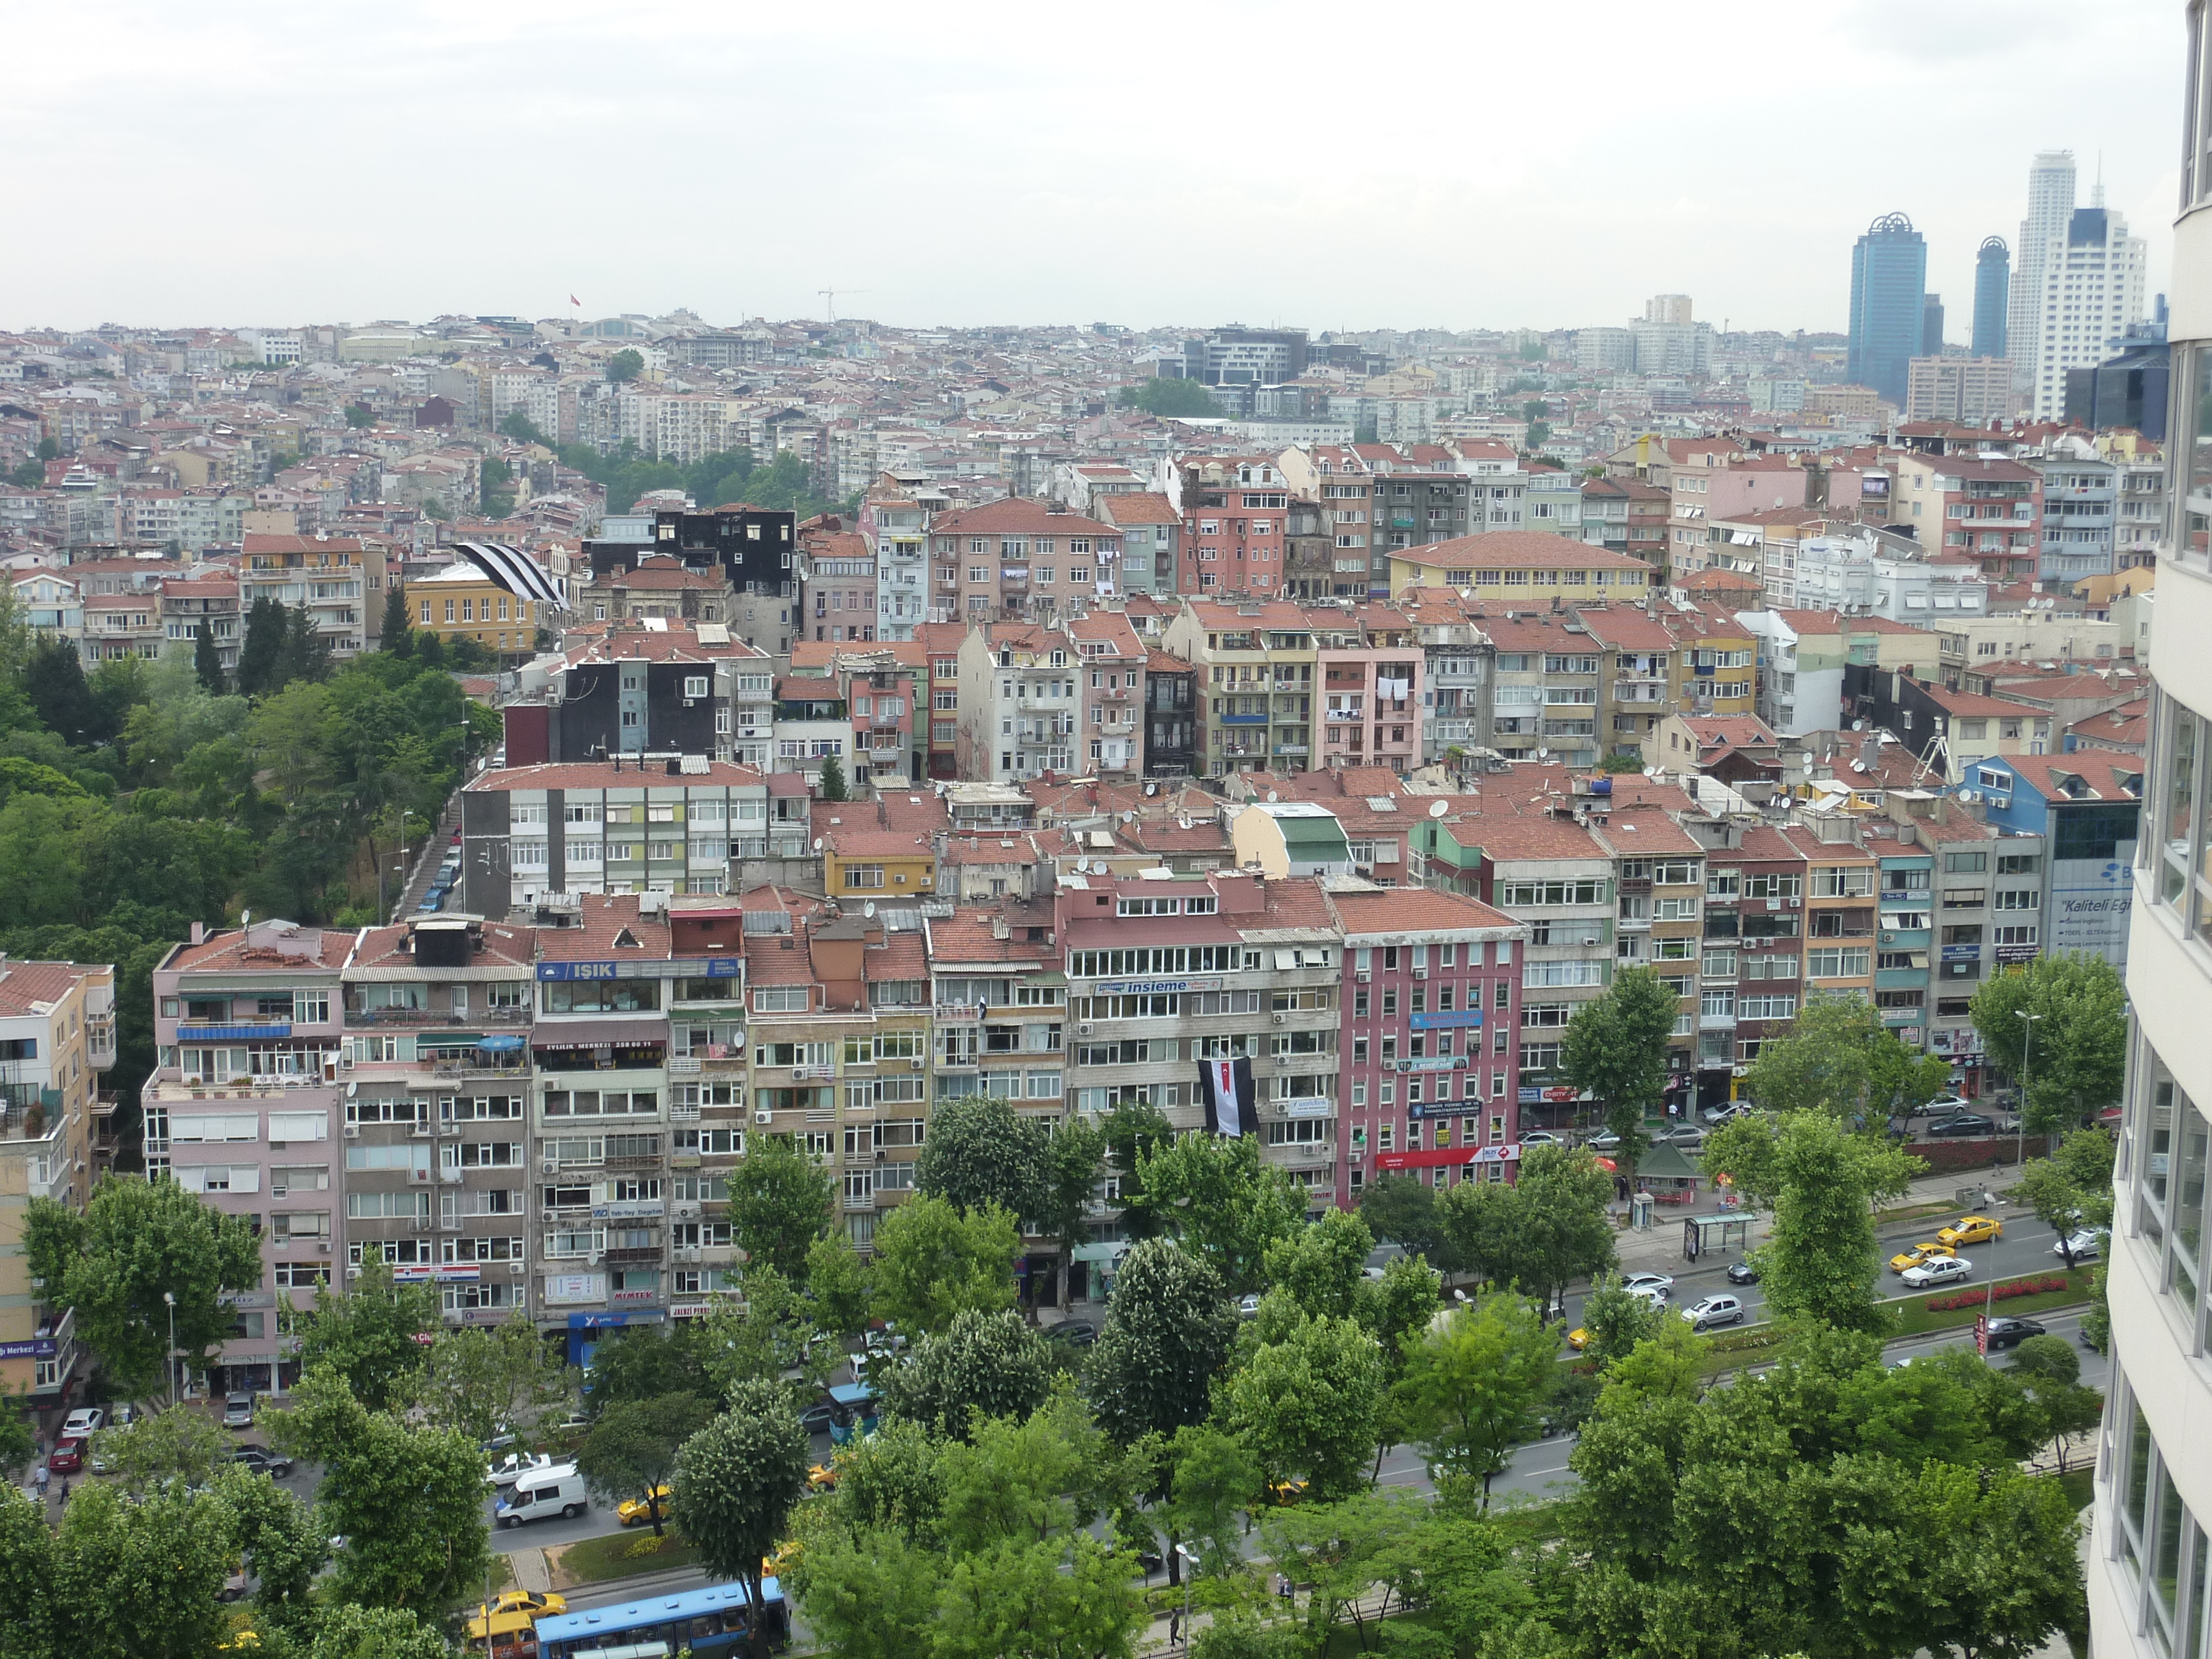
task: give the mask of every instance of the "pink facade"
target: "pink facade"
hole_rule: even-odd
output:
[[[1353,648],[1322,647],[1318,651],[1314,712],[1316,766],[1383,766],[1402,775],[1419,765],[1422,739],[1421,682],[1425,658],[1418,650],[1405,648]]]

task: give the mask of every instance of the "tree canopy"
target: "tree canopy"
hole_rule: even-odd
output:
[[[2100,955],[2059,951],[1997,974],[1977,988],[1969,1007],[1990,1060],[2017,1083],[2024,1083],[2023,1116],[2027,1132],[2039,1134],[2089,1122],[2097,1112],[2121,1099],[2127,1048],[2126,996],[2119,974]]]
[[[1902,1042],[1885,1024],[1881,1013],[1863,994],[1814,991],[1802,1002],[1797,1018],[1781,1036],[1764,1042],[1745,1079],[1746,1092],[1762,1107],[1773,1111],[1823,1109],[1846,1119],[1878,1126],[1893,1115],[1916,1109],[1944,1089],[1950,1066],[1945,1056],[1920,1053]]]

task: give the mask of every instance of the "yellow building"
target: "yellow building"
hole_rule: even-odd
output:
[[[446,645],[465,636],[501,657],[526,657],[535,652],[538,630],[550,628],[556,606],[550,580],[523,555],[514,549],[482,549],[508,556],[497,562],[460,558],[428,576],[408,582],[406,592],[413,627],[420,631],[436,634]]]
[[[1505,603],[1528,602],[1531,608],[1603,599],[1640,604],[1656,574],[1646,561],[1555,535],[1528,531],[1496,531],[1390,552],[1389,587],[1395,597],[1410,588],[1442,586],[1472,592],[1476,598]]]
[[[896,902],[935,895],[937,860],[932,836],[926,833],[877,828],[872,824],[826,830],[821,837],[826,894],[846,903],[871,899]]]

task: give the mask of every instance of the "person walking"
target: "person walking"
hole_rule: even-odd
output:
[[[33,1480],[39,1499],[43,1504],[47,1497],[50,1480],[50,1471],[46,1462],[40,1462],[34,1473]]]
[[[1171,1608],[1170,1621],[1170,1644],[1173,1646],[1180,1644],[1182,1638],[1182,1630],[1181,1626],[1182,1614],[1180,1608]]]

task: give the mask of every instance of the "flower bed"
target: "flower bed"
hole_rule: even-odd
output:
[[[1995,1286],[1927,1300],[1925,1307],[1930,1312],[1948,1311],[1980,1306],[1991,1300],[2000,1301],[2068,1290],[2070,1283],[2064,1275],[2035,1277],[2000,1284]]]

